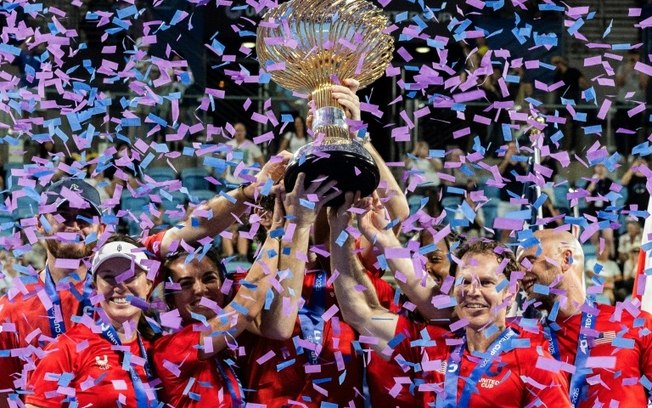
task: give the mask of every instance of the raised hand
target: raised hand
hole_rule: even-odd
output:
[[[305,173],[299,173],[293,191],[284,195],[283,202],[285,208],[285,212],[291,217],[290,221],[294,222],[300,227],[309,227],[315,223],[317,215],[325,203],[340,195],[341,191],[334,189],[337,181],[324,179],[317,182],[312,182],[306,190],[304,187]],[[305,200],[302,205],[301,200]]]
[[[353,79],[347,79],[343,81],[343,85],[334,85],[332,88],[332,95],[344,109],[348,119],[356,121],[361,121],[360,101],[356,93],[359,87],[359,82]]]
[[[342,83],[342,85],[332,85],[332,95],[345,111],[346,117],[350,120],[359,122],[361,119],[360,100],[356,93],[360,85],[358,81],[354,79],[345,79]],[[308,128],[312,129],[313,119],[312,113],[309,113],[306,119],[306,124]],[[310,96],[308,100],[312,100]],[[352,137],[356,135],[353,133]]]
[[[364,210],[364,212],[359,212],[357,216],[359,230],[365,237],[369,241],[383,248],[401,245],[396,237],[392,229],[388,226],[390,222],[389,215],[380,200],[376,192],[374,192],[372,197],[368,197],[360,200],[355,203],[355,207]]]
[[[282,151],[277,155],[273,157],[262,167],[261,171],[257,174],[256,179],[258,184],[264,184],[268,178],[272,179],[274,183],[277,183],[283,176],[288,163],[291,159],[293,155],[287,151]]]
[[[361,193],[359,191],[355,193],[351,192],[346,192],[344,203],[338,208],[331,207],[328,211],[328,218],[331,234],[339,234],[339,232],[348,227],[352,219],[352,213],[349,211],[354,203],[360,200]]]
[[[283,202],[283,195],[285,194],[285,190],[283,184],[282,183],[275,185],[272,190],[272,194],[274,194],[274,200],[275,200],[273,213],[272,216],[272,222],[270,227],[270,231],[273,231],[277,229],[282,228],[285,222],[286,217],[286,213]]]

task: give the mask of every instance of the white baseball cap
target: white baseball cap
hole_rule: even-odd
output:
[[[148,271],[148,267],[143,262],[148,260],[144,248],[140,248],[128,242],[120,241],[115,241],[103,245],[95,254],[92,261],[91,272],[94,274],[101,264],[109,259],[118,258],[122,258],[132,260],[134,264],[146,271]]]

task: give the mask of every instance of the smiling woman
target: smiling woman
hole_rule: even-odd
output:
[[[138,324],[143,312],[139,306],[144,304],[152,289],[152,283],[147,279],[148,265],[145,249],[129,237],[114,235],[94,254],[91,269],[100,306],[96,308],[95,321],[83,318],[63,336],[59,338],[46,349],[47,355],[40,361],[27,386],[33,393],[26,397],[27,406],[38,407],[57,407],[76,404],[80,406],[114,407],[119,400],[123,406],[149,407],[157,405],[156,395],[150,384],[153,378],[147,357],[148,342],[139,333]]]
[[[263,250],[247,275],[243,284],[229,303],[221,287],[226,278],[219,258],[213,250],[200,257],[193,254],[183,253],[175,254],[164,263],[162,271],[166,282],[166,301],[169,307],[178,311],[183,326],[179,331],[162,337],[154,345],[153,362],[162,384],[161,399],[172,406],[181,407],[195,406],[236,407],[242,406],[244,399],[243,390],[231,365],[231,357],[222,351],[243,331],[253,325],[263,306],[266,292],[270,286],[269,279],[275,276],[279,249],[278,240],[269,238],[264,243]]]

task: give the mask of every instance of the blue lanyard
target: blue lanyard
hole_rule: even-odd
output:
[[[559,351],[559,348],[555,332],[552,329],[547,323],[543,328],[544,336],[548,341],[549,348],[549,352],[556,360],[561,361],[561,355]]]
[[[229,393],[231,397],[231,403],[234,408],[239,408],[244,406],[243,393],[243,389],[239,379],[233,369],[230,365],[226,365],[227,369],[235,380],[237,388],[237,393],[234,387],[233,383],[228,376],[226,371],[224,367],[218,358],[215,359],[216,366],[226,385]]]
[[[516,332],[508,328],[497,338],[492,342],[487,351],[488,355],[474,368],[469,379],[465,380],[465,384],[458,403],[457,397],[459,373],[462,360],[463,351],[466,345],[466,340],[460,345],[458,345],[450,355],[446,368],[445,379],[445,394],[444,398],[437,398],[436,408],[468,408],[472,394],[477,392],[475,388],[480,378],[488,372],[494,359],[505,351],[510,350],[511,346],[509,339],[516,335]]]
[[[139,376],[134,367],[130,364],[128,364],[128,369],[136,397],[137,405],[138,408],[147,408],[157,406],[158,403],[156,398],[150,403],[144,386]],[[103,337],[112,344],[118,346],[122,345],[117,333],[111,324],[107,324],[100,322],[99,324],[101,328]],[[149,368],[148,357],[142,341],[139,334],[138,339],[141,357],[145,358],[146,362],[144,366],[144,370],[147,376],[150,381],[154,378]]]
[[[90,299],[93,288],[93,280],[90,271],[87,271],[84,285],[82,294],[80,296],[74,287],[72,288],[74,294],[79,301],[78,315],[87,315],[93,317],[94,313],[94,309]]]
[[[581,323],[581,328],[578,340],[577,348],[574,365],[576,370],[571,377],[569,386],[570,394],[570,399],[573,407],[577,407],[579,402],[586,379],[587,373],[585,365],[590,353],[590,347],[589,338],[584,331],[589,330],[595,330],[596,320],[592,313],[582,312]],[[551,353],[555,358],[561,361],[559,350],[558,341],[555,333],[548,325],[544,325],[544,335],[550,343],[550,350],[555,350],[556,354]],[[590,302],[587,306],[591,306]]]
[[[51,331],[51,335],[55,338],[64,333],[66,330],[61,307],[61,300],[53,280],[49,267],[46,264],[45,271],[45,286],[44,288],[53,305],[47,310],[48,319]],[[84,284],[84,289],[80,300],[79,297],[81,311],[86,314],[92,315],[92,305],[90,301],[90,294],[92,291],[92,278],[90,272],[87,272]],[[58,309],[62,320],[57,321],[56,316],[56,310]]]
[[[324,327],[324,323],[322,316],[325,311],[326,291],[326,275],[325,271],[318,271],[315,280],[312,290],[310,301],[305,303],[299,312],[299,320],[302,333],[304,339],[309,341],[314,344],[321,346]],[[311,350],[308,356],[309,361],[313,365],[318,364],[318,357],[317,352]]]
[[[52,303],[51,307],[47,311],[48,319],[51,331],[51,335],[55,338],[62,334],[66,331],[61,308],[61,302],[52,277],[48,267],[46,265],[45,272],[45,290]],[[56,312],[57,308],[62,320],[58,321],[56,319]]]

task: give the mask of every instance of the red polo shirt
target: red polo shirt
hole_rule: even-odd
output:
[[[479,380],[469,402],[469,407],[476,408],[543,406],[552,407],[570,407],[567,382],[563,373],[536,368],[539,359],[553,359],[543,347],[514,348],[502,353],[493,360],[490,367]],[[413,323],[400,316],[395,334],[402,334],[406,337],[394,350],[393,359],[398,362],[407,362],[416,367],[423,382],[417,388],[422,395],[422,407],[431,407],[435,405],[436,398],[445,396],[445,374],[451,352],[454,348],[446,344],[446,339],[451,337],[450,333],[436,326]],[[471,374],[476,367],[479,360],[465,349],[460,364],[457,385],[457,397],[458,401]],[[419,340],[423,339],[422,330],[428,334],[430,341],[427,345]]]
[[[43,300],[47,302],[49,298],[45,292],[44,284],[40,279],[35,283],[29,284],[20,289],[14,287],[11,292],[0,299],[0,323],[3,327],[0,331],[0,393],[0,407],[8,406],[8,394],[19,388],[24,389],[29,377],[42,353],[42,349],[54,340],[45,306]],[[78,313],[79,305],[79,299],[70,291],[69,286],[62,285],[57,288],[61,303],[61,315],[66,329],[70,329],[72,325],[70,318]],[[74,283],[75,290],[79,293],[83,292],[84,281]]]

